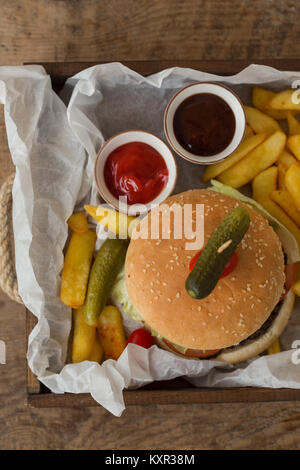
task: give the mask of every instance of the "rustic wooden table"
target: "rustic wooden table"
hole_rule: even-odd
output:
[[[300,58],[299,27],[300,4],[296,0],[212,0],[208,1],[186,0],[125,0],[107,0],[100,2],[96,0],[14,0],[0,0],[0,65],[19,64],[24,62],[67,61],[145,60],[156,59],[249,59],[254,60],[269,58]],[[26,407],[26,356],[24,308],[0,293],[0,339],[5,341],[7,346],[7,365],[0,365],[0,449],[211,449],[300,448],[300,402],[290,402],[238,404],[211,404],[130,406],[120,418],[115,418],[99,406],[95,408],[70,408],[34,409]],[[13,170],[7,147],[3,114],[0,118],[0,184]]]

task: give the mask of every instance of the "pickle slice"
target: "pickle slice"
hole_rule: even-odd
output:
[[[88,325],[96,325],[98,318],[106,303],[117,275],[124,263],[128,244],[128,240],[114,239],[107,239],[100,248],[97,254],[91,270],[90,274],[85,302],[82,308],[85,320]]]
[[[207,297],[215,287],[223,272],[226,265],[242,239],[248,230],[250,223],[250,217],[246,208],[239,207],[234,209],[227,215],[213,234],[212,234],[187,279],[185,286],[187,291],[190,296],[196,299],[201,299]]]

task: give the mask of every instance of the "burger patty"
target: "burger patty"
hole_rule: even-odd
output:
[[[275,319],[279,312],[282,304],[281,300],[276,306],[267,319],[260,328],[247,338],[239,343],[239,345],[241,345],[250,340],[255,340],[267,331]]]

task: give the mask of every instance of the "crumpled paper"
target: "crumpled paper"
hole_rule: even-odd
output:
[[[222,77],[189,69],[173,68],[145,78],[117,62],[87,69],[69,79],[59,97],[52,91],[50,78],[41,66],[0,67],[0,101],[5,105],[5,118],[9,147],[17,171],[13,189],[13,219],[17,275],[20,294],[25,305],[38,319],[38,323],[30,335],[27,355],[29,366],[42,382],[54,393],[91,393],[94,399],[116,416],[120,416],[124,409],[123,388],[137,388],[156,380],[164,380],[184,376],[197,387],[231,387],[250,386],[279,388],[283,387],[300,388],[300,371],[293,344],[300,336],[300,309],[298,304],[287,328],[281,338],[285,351],[276,355],[259,357],[234,366],[211,360],[187,360],[153,346],[148,351],[131,343],[117,361],[107,360],[101,365],[87,361],[77,364],[65,364],[71,324],[71,310],[59,301],[60,275],[63,264],[63,251],[68,234],[66,221],[75,208],[82,207],[83,202],[99,203],[93,180],[93,167],[97,152],[104,141],[115,133],[133,128],[148,130],[163,138],[163,112],[170,97],[183,86],[196,81],[209,80],[224,82],[238,93],[245,103],[250,103],[252,85],[261,84],[275,90],[290,88],[293,81],[300,78],[300,72],[281,72],[266,66],[253,65],[230,77]],[[201,168],[177,157],[179,179],[174,192],[178,192],[194,187],[201,187]],[[127,332],[136,328],[136,322],[124,318]]]

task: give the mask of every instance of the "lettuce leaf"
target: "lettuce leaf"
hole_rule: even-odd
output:
[[[118,275],[114,284],[110,296],[116,301],[121,304],[123,309],[126,314],[132,318],[137,321],[143,321],[143,320],[139,313],[136,309],[132,303],[130,299],[126,288],[125,277],[125,265]]]

